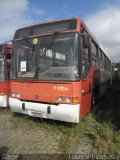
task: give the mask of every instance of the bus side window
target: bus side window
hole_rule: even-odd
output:
[[[103,52],[103,67],[105,71],[105,56]]]
[[[98,67],[98,58],[97,47],[93,41],[91,42],[91,46],[92,60],[92,66],[97,67]]]
[[[0,53],[0,82],[5,81],[5,64],[4,59],[1,55]]]
[[[104,55],[102,51],[102,67],[104,70]]]
[[[82,76],[83,80],[86,80],[88,76],[90,69],[91,65],[90,60],[90,48],[84,48],[82,47]],[[82,45],[83,47],[83,37],[82,39]]]
[[[102,52],[99,48],[99,53],[98,51],[99,55],[98,58],[99,56],[99,62],[100,68],[103,68],[102,56]]]

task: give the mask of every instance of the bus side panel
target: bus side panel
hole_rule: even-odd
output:
[[[73,97],[78,97],[79,101],[79,114],[80,120],[82,118],[81,115],[81,111],[82,107],[81,109],[82,105],[81,107],[82,99],[82,81],[78,81],[80,82],[74,82],[73,85]]]
[[[25,83],[17,82],[12,82],[11,80],[10,89],[11,87],[11,92],[20,94],[20,95],[19,99],[24,100],[43,102],[54,103],[58,103],[57,98],[59,97],[63,97],[64,101],[61,103],[65,103],[65,98],[68,97],[72,97],[72,82],[71,84],[63,83],[55,83],[45,82],[47,83],[39,82],[23,82]]]
[[[84,117],[89,111],[90,113],[91,106],[92,92],[92,83],[93,77],[92,79],[93,75],[92,77],[93,73],[92,75],[93,72],[91,68],[88,78],[86,80],[82,80],[82,84],[81,99],[81,106],[80,117]]]
[[[93,98],[91,97],[95,96],[93,94],[97,94],[96,95],[96,96],[100,96],[98,95],[97,95],[98,93],[99,94],[100,78],[100,71],[99,69],[91,68],[89,75],[87,79],[82,81],[82,97],[81,110],[80,114],[81,116],[79,117],[84,117],[86,114],[90,112],[91,108],[93,101],[92,103]]]
[[[0,107],[7,107],[8,106],[8,102],[9,90],[9,85],[8,81],[4,81],[6,82],[0,82]]]
[[[82,95],[82,100],[81,107],[80,116],[81,118],[85,116],[89,111],[90,113],[91,103],[92,93],[90,92]]]

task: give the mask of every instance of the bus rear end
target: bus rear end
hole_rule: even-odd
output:
[[[1,44],[0,47],[0,107],[6,107],[10,104],[8,104],[9,90],[10,90],[9,87],[9,82],[10,66],[11,55],[12,45],[10,44]]]

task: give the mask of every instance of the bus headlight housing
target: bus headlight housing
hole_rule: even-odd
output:
[[[22,96],[18,93],[11,92],[11,97],[16,98],[14,97],[19,98]]]
[[[4,96],[5,94],[6,96],[5,91],[6,90],[2,90],[0,93],[0,95]]]
[[[78,97],[73,97],[72,99],[72,103],[76,103],[75,104],[79,102],[79,101]]]
[[[63,97],[58,97],[57,100],[58,102],[62,102],[63,101]]]
[[[15,93],[12,92],[11,95],[11,97],[15,97]]]
[[[16,98],[20,98],[20,94],[18,93],[16,93]]]
[[[66,103],[71,103],[71,98],[70,97],[66,97],[65,100]]]
[[[79,98],[77,97],[64,97],[61,96],[57,97],[57,102],[60,103],[73,104],[78,104],[79,102]]]

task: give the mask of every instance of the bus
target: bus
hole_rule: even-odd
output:
[[[1,44],[0,47],[0,107],[8,107],[9,103],[8,105],[9,88],[9,84],[10,68],[11,54],[12,48],[12,44]]]
[[[120,80],[120,63],[118,63],[118,67],[117,74],[117,79]]]
[[[12,112],[26,114],[30,116],[43,118],[56,120],[68,122],[77,123],[91,110],[91,106],[103,95],[109,86],[111,82],[111,61],[101,48],[98,42],[94,37],[85,24],[80,18],[72,18],[68,19],[60,20],[46,22],[23,28],[16,30],[13,41],[13,46],[12,61],[10,81],[10,99],[9,97],[10,108]]]

